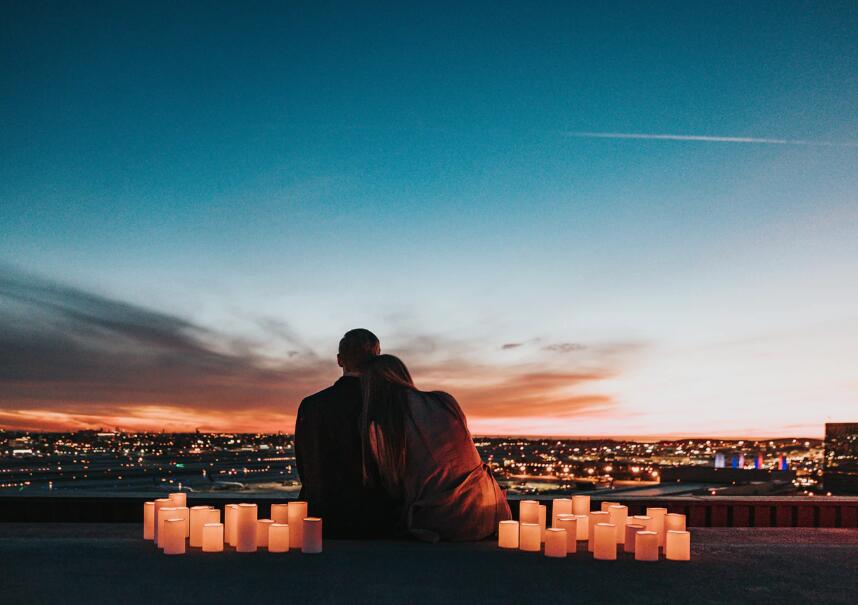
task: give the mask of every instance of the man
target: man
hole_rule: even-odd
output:
[[[380,354],[380,342],[370,330],[354,329],[347,332],[340,341],[337,362],[344,374],[332,386],[304,399],[299,406],[296,422],[295,437],[296,464],[302,484],[299,498],[308,502],[309,514],[322,518],[325,537],[357,538],[383,534],[387,519],[392,519],[385,496],[376,489],[365,488],[363,483],[362,444],[360,428],[362,397],[359,377],[362,366],[373,357]]]

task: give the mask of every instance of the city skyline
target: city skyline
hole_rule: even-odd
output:
[[[337,379],[336,342],[349,328],[366,327],[380,336],[383,351],[402,356],[420,388],[449,390],[461,403],[473,434],[635,437],[822,437],[825,422],[852,421],[858,405],[858,314],[858,57],[856,5],[782,3],[777,11],[747,4],[577,7],[555,2],[534,7],[475,3],[446,11],[390,4],[372,8],[193,4],[163,10],[107,3],[64,8],[8,3],[2,10],[0,127],[5,141],[0,175],[0,428],[43,430],[122,427],[127,430],[291,432],[298,401]]]

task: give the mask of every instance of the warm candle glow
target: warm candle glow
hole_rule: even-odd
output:
[[[500,521],[498,531],[498,546],[501,548],[517,549],[519,545],[519,524],[517,521],[509,520]]]
[[[154,502],[144,502],[144,519],[143,536],[145,540],[154,540],[154,514],[155,506]]]
[[[168,519],[176,519],[183,520],[176,512],[176,507],[162,506],[158,511],[158,523],[156,532],[157,540],[156,540],[158,548],[164,549],[164,533],[165,521]]]
[[[615,526],[616,532],[616,544],[623,544],[625,539],[625,527],[628,514],[628,509],[626,506],[616,504],[609,507],[608,511],[609,515],[609,522]]]
[[[594,527],[594,558],[600,560],[615,560],[617,556],[616,525],[609,523],[597,523]]]
[[[312,517],[308,517],[303,520],[302,553],[314,554],[322,552],[323,540],[323,524],[321,518]]]
[[[170,500],[167,498],[163,498],[154,500],[154,509],[153,532],[153,540],[158,544],[159,530],[159,521],[160,509],[166,506],[170,506]]]
[[[210,506],[195,506],[190,508],[190,527],[189,546],[197,548],[202,547],[202,531],[203,525],[210,522],[208,512],[214,509]]]
[[[519,523],[538,524],[539,520],[539,503],[534,500],[522,500],[519,505]]]
[[[547,521],[547,505],[539,505],[538,512],[538,523],[541,529],[541,537],[540,535],[541,542],[544,542],[546,537]]]
[[[257,551],[257,504],[242,503],[238,505],[238,510],[236,522],[236,551],[244,553]]]
[[[175,492],[169,494],[168,497],[170,501],[172,506],[177,507],[187,507],[187,494],[184,492]]]
[[[658,533],[653,531],[646,530],[642,531],[638,531],[635,536],[635,559],[641,561],[658,561]]]
[[[572,514],[572,499],[559,498],[557,499],[553,499],[552,504],[552,527],[557,527],[556,523],[559,515],[564,514]]]
[[[530,552],[539,552],[541,545],[541,529],[539,523],[520,523],[520,542],[519,546],[520,550]]]
[[[282,524],[288,524],[288,503],[276,503],[271,505],[271,518],[275,523]]]
[[[577,540],[588,540],[589,534],[589,514],[575,514],[577,521]]]
[[[628,522],[634,524],[643,525],[647,531],[652,531],[653,523],[652,518],[648,516],[644,515],[636,515],[632,517],[629,517]]]
[[[303,501],[294,501],[288,503],[288,524],[290,527],[290,548],[302,548],[303,544],[303,530],[304,526],[303,521],[307,516],[307,503]]]
[[[188,538],[190,533],[189,508],[185,506],[179,506],[175,507],[177,515],[183,519],[184,523],[185,533],[185,537]]]
[[[665,555],[668,560],[679,561],[686,561],[690,560],[690,533],[687,531],[670,530],[666,532],[665,551]]]
[[[210,507],[205,515],[206,521],[203,523],[220,523],[221,519],[220,514],[220,510]]]
[[[594,529],[596,524],[601,523],[607,523],[609,520],[609,512],[594,511],[589,514],[588,525],[589,525],[588,532],[588,551],[593,553],[594,549],[595,533]]]
[[[556,558],[566,557],[567,551],[567,530],[562,528],[551,528],[546,530],[545,548],[544,551],[545,556]]]
[[[659,507],[648,507],[646,510],[646,515],[652,518],[650,529],[658,534],[658,545],[663,547],[664,541],[664,519],[667,513],[667,509]]]
[[[635,553],[635,548],[636,536],[637,532],[646,530],[645,525],[635,524],[627,524],[624,529],[625,530],[624,545],[624,552],[629,553]]]
[[[237,536],[237,526],[238,504],[227,504],[224,509],[224,539],[227,545],[235,547]]]
[[[601,512],[609,512],[610,507],[615,505],[619,505],[619,503],[617,502],[601,502],[600,509]]]
[[[281,523],[272,523],[269,528],[268,547],[269,552],[280,553],[289,551],[289,525]]]
[[[202,534],[202,552],[222,552],[224,548],[224,525],[220,523],[207,523],[203,525]]]
[[[664,525],[665,532],[670,531],[686,531],[686,516],[683,514],[670,513],[665,516]]]
[[[568,553],[573,553],[577,552],[577,541],[578,521],[576,516],[572,514],[562,514],[557,516],[556,527],[566,530],[567,550]],[[547,539],[546,541],[546,548],[547,546]]]
[[[584,495],[577,495],[572,497],[572,512],[576,515],[588,515],[590,511],[590,496]]]
[[[163,544],[164,554],[171,555],[185,554],[186,550],[185,539],[185,530],[184,519],[178,518],[165,519],[163,531],[164,535]]]
[[[268,519],[259,519],[257,522],[257,546],[260,548],[269,546],[269,528],[275,521]]]

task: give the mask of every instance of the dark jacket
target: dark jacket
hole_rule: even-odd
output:
[[[299,498],[308,502],[309,514],[323,518],[323,529],[326,537],[357,538],[388,535],[392,531],[394,515],[392,501],[378,488],[365,488],[363,484],[362,457],[362,446],[359,427],[362,405],[360,381],[357,377],[343,376],[332,386],[306,398],[300,404],[296,421],[295,438],[296,463],[302,486]]]

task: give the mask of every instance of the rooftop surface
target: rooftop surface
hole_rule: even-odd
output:
[[[211,555],[191,548],[186,556],[165,556],[141,538],[142,528],[136,524],[4,523],[0,525],[0,557],[4,602],[20,604],[37,603],[278,603],[282,602],[495,604],[508,602],[661,604],[700,603],[854,603],[858,587],[858,530],[807,528],[778,529],[702,528],[693,530],[692,562],[642,563],[622,554],[617,562],[594,561],[588,552],[551,560],[541,555],[499,550],[493,541],[464,544],[427,544],[405,541],[326,541],[324,553],[317,555],[225,552]]]

